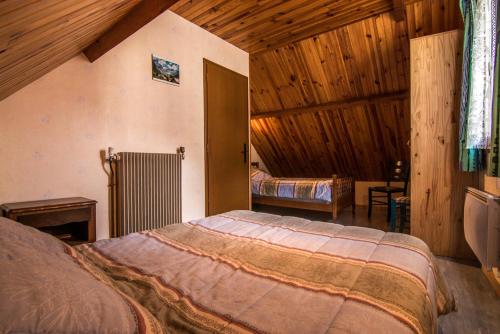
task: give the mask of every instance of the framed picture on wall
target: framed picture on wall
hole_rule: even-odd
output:
[[[163,82],[177,86],[180,85],[180,66],[175,63],[159,57],[153,54],[152,55],[152,79],[154,80]]]

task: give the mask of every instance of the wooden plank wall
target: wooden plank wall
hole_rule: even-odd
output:
[[[412,181],[411,192],[411,233],[426,242],[435,255],[468,258],[474,258],[465,240],[463,229],[463,209],[465,194],[464,190],[466,186],[479,186],[479,173],[465,173],[458,170],[458,139],[462,51],[463,35],[461,31],[453,31],[436,35],[419,38],[411,41],[411,156],[411,177]]]
[[[188,0],[181,0],[171,8],[176,13],[216,35],[250,53],[260,52],[273,49],[288,44],[292,41],[307,38],[365,18],[393,10],[392,0],[289,0],[285,1],[279,0],[200,0],[196,1]]]
[[[408,90],[410,86],[409,57],[409,39],[461,27],[461,18],[456,0],[425,0],[406,5],[406,19],[397,23],[389,12],[267,52],[250,55],[250,73],[252,114],[311,106],[335,101],[398,92]],[[347,108],[327,109],[304,115],[292,115],[252,120],[252,143],[272,174],[279,176],[312,177],[327,177],[334,173],[350,173],[358,180],[384,180],[386,162],[400,159],[409,160],[410,119],[408,101],[399,101],[390,103],[370,103]]]

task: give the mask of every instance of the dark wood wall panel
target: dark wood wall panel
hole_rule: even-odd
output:
[[[330,110],[287,117],[272,118],[252,120],[252,142],[271,172],[278,176],[311,177],[323,177],[335,173],[351,174],[360,180],[373,180],[380,179],[380,175],[384,175],[384,167],[386,159],[409,159],[409,150],[407,143],[409,136],[409,127],[401,127],[400,124],[409,124],[409,115],[407,105],[404,101],[377,105],[360,106],[349,109]]]
[[[330,32],[262,54],[251,56],[251,77],[252,111],[257,113],[279,109],[286,109],[384,93],[401,91],[408,88],[408,42],[404,22],[397,23],[392,20],[390,14],[386,14]]]
[[[235,45],[251,53],[261,52],[288,44],[292,41],[303,39],[381,13],[391,11],[393,7],[393,0],[291,0],[287,1],[277,0],[182,0],[172,7],[173,11],[209,31]]]
[[[409,39],[462,27],[461,18],[456,2],[452,0],[425,0],[406,4],[405,20],[396,22],[391,13],[377,15],[350,25],[272,50],[255,54],[250,56],[251,92],[252,114],[312,106],[331,102],[407,91],[410,87],[409,52]],[[409,142],[410,134],[409,101],[407,99],[388,103],[371,103],[333,110],[328,110],[297,115],[283,113],[278,116],[252,120],[252,143],[272,173],[281,176],[304,177],[328,177],[335,173],[346,173],[354,175],[358,180],[382,180],[385,176],[385,166],[388,161],[403,159],[409,161]]]

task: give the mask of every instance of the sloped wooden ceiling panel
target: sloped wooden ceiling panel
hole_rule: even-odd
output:
[[[250,53],[260,52],[285,45],[292,41],[306,38],[377,14],[387,12],[393,9],[393,0],[260,0],[181,0],[171,8],[174,12],[231,43]]]
[[[250,75],[252,114],[312,106],[334,101],[403,92],[409,89],[409,38],[455,29],[461,27],[461,19],[456,2],[452,0],[425,0],[406,5],[406,19],[397,23],[389,12],[267,52],[251,55]],[[283,113],[278,117],[252,119],[252,143],[272,174],[279,176],[306,177],[328,177],[335,173],[350,174],[361,180],[384,180],[386,162],[400,159],[409,160],[409,112],[408,99],[390,102],[376,103],[289,115]]]
[[[406,158],[408,151],[405,146],[405,140],[409,137],[408,129],[399,125],[409,123],[409,114],[405,111],[404,102],[357,107],[285,117],[265,119],[252,121],[252,143],[256,148],[273,175],[282,176],[309,177],[324,177],[336,173],[353,175],[359,180],[380,180],[384,172],[384,167],[386,159],[397,156]]]
[[[75,56],[117,22],[135,6],[141,0],[50,0],[40,1],[27,0],[23,1],[0,1],[0,100],[50,71]]]

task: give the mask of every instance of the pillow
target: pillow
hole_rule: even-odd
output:
[[[0,217],[0,313],[0,332],[36,333],[131,333],[144,331],[157,332],[161,330],[156,320],[139,304],[112,286],[114,282],[95,267],[71,247],[52,236],[8,219]]]
[[[251,180],[254,181],[260,181],[270,179],[274,178],[271,175],[264,171],[260,169],[253,167],[252,166],[251,173]]]

